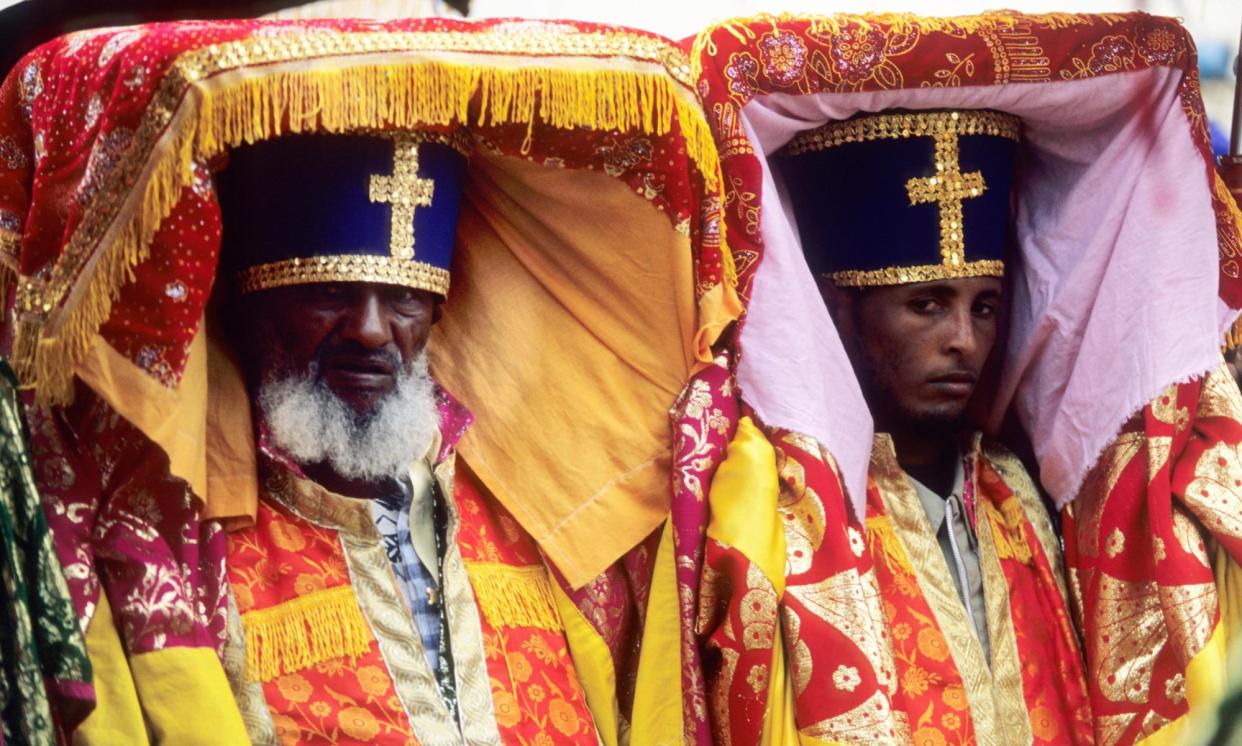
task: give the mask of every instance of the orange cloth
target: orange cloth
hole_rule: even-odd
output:
[[[697,331],[737,315],[727,303],[696,311],[690,241],[622,182],[598,172],[563,170],[477,153],[460,221],[453,290],[429,346],[434,374],[446,388],[480,416],[459,448],[479,477],[539,544],[574,588],[583,585],[657,528],[667,515],[670,501],[671,435],[667,413],[698,360]]]

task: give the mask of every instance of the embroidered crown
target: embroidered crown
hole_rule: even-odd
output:
[[[1003,276],[1012,168],[1020,130],[1019,119],[1009,114],[987,110],[909,112],[895,111],[862,115],[799,134],[783,149],[776,160],[785,178],[806,257],[814,273],[827,276],[839,286],[893,285],[959,277]]]
[[[219,179],[223,240],[222,268],[242,293],[295,284],[341,281],[388,283],[448,295],[450,265],[471,142],[465,132],[397,131],[356,134],[302,134],[285,136],[235,149]]]

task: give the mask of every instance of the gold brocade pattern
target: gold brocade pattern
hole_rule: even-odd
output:
[[[1007,450],[993,447],[985,443],[981,446],[983,456],[1009,487],[1033,530],[1047,560],[1062,597],[1068,599],[1066,586],[1062,574],[1064,570],[1061,546],[1047,511],[1029,474],[1015,455]]]
[[[1147,700],[1154,661],[1165,645],[1167,634],[1156,584],[1151,582],[1132,582],[1118,579],[1106,573],[1100,573],[1098,590],[1100,615],[1090,629],[1091,636],[1108,642],[1097,646],[1103,655],[1089,661],[1092,665],[1089,672],[1104,695],[1110,700],[1142,703]]]
[[[992,531],[978,530],[980,571],[983,579],[988,636],[990,641],[993,697],[997,720],[996,742],[1023,744],[1032,742],[1032,729],[1023,694],[1021,664],[1006,577],[1000,563],[999,547],[1003,536],[1010,547],[1026,546],[1021,522],[1015,527],[1006,519],[998,515],[997,509],[986,499],[977,502],[977,509],[987,515]],[[1006,504],[1018,507],[1017,500],[1010,498]],[[1026,562],[1032,560],[1028,550]]]
[[[797,459],[787,458],[782,450],[776,449],[777,469],[782,488],[778,497],[778,511],[782,519],[787,550],[788,573],[796,575],[807,571],[811,566],[813,554],[820,549],[824,539],[825,511],[819,495],[806,484],[804,469]]]
[[[254,746],[276,746],[278,739],[275,725],[261,683],[249,679],[246,674],[246,649],[244,629],[233,593],[230,588],[227,601],[226,640],[223,658],[223,666],[235,699],[240,710],[247,734]]]
[[[897,678],[892,655],[885,648],[887,643],[881,635],[888,625],[883,611],[880,591],[873,572],[860,576],[852,569],[837,574],[822,581],[807,585],[789,585],[786,592],[804,605],[809,612],[840,632],[858,647],[868,660],[880,686],[891,695],[896,690]]]
[[[887,514],[891,517],[897,536],[915,571],[919,586],[930,607],[961,675],[977,740],[981,744],[995,744],[999,735],[993,693],[993,678],[978,638],[961,602],[938,543],[915,489],[897,462],[892,441],[887,434],[877,433],[874,439],[870,469]],[[1022,701],[1020,688],[1016,698]]]
[[[867,743],[882,746],[911,743],[911,738],[907,723],[894,716],[905,714],[894,713],[891,708],[890,698],[877,690],[871,697],[845,713],[805,726],[799,731],[802,735],[830,742],[855,743]],[[898,727],[893,728],[894,721]]]

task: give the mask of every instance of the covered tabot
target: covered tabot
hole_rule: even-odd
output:
[[[221,228],[212,178],[234,146],[293,133],[462,126],[474,140],[448,302],[430,348],[434,375],[478,416],[458,452],[537,542],[559,575],[561,614],[600,730],[611,744],[638,707],[660,714],[634,718],[634,739],[678,737],[685,723],[659,682],[634,694],[639,669],[679,687],[677,656],[690,655],[691,613],[678,603],[673,537],[665,526],[671,502],[699,501],[734,420],[728,372],[711,348],[740,312],[733,255],[725,246],[717,148],[696,96],[685,50],[652,34],[585,23],[502,20],[475,23],[430,19],[397,21],[185,22],[79,32],[50,42],[26,56],[0,88],[0,255],[13,308],[11,355],[23,387],[33,390],[45,433],[65,421],[108,421],[155,466],[166,455],[171,480],[185,485],[186,504],[165,509],[140,551],[192,596],[171,595],[179,634],[163,635],[160,618],[123,642],[130,654],[180,646],[219,649],[223,540],[214,526],[252,521],[256,496],[253,433],[240,377],[204,321],[216,274]],[[97,609],[123,621],[142,611],[103,604],[91,556],[67,547],[75,599],[84,627]],[[198,537],[191,558],[177,556],[176,532]],[[664,615],[642,626],[648,598]]]
[[[752,547],[707,542],[754,614],[743,619],[748,660],[765,661],[753,670],[714,672],[708,688],[717,739],[757,740],[761,721],[788,729],[762,738],[869,732],[868,698],[889,696],[898,682],[884,679],[882,649],[859,637],[856,621],[866,611],[868,561],[845,542],[848,527],[861,518],[872,423],[851,368],[811,279],[792,220],[766,160],[799,133],[867,111],[989,108],[1016,114],[1024,123],[1014,215],[1018,259],[1012,275],[1012,328],[987,423],[994,431],[1012,414],[1030,437],[1044,487],[1064,513],[1068,579],[1076,620],[1083,633],[1095,737],[1099,743],[1177,742],[1191,711],[1211,701],[1225,684],[1224,649],[1237,612],[1230,593],[1242,555],[1242,403],[1236,386],[1217,370],[1220,345],[1242,305],[1242,214],[1214,171],[1192,40],[1176,21],[1142,14],[1033,16],[997,12],[974,17],[858,16],[764,16],[721,23],[690,40],[696,84],[720,146],[726,226],[747,309],[739,336],[738,385],[777,450],[800,464],[781,473],[782,494],[818,495],[828,513],[782,502],[781,524],[788,546],[814,552],[823,566],[789,569]],[[827,698],[839,655],[850,638],[877,668]],[[812,593],[836,611],[803,617],[800,629],[778,615],[782,597]],[[854,517],[827,504],[839,495],[854,505]],[[753,645],[772,649],[769,666]],[[830,522],[812,531],[816,516]]]

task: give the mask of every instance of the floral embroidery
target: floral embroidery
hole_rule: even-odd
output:
[[[861,682],[861,678],[856,667],[841,665],[834,671],[832,678],[834,686],[841,690],[848,692],[853,692]]]
[[[789,86],[801,78],[806,63],[807,53],[806,46],[798,36],[791,31],[776,31],[764,35],[759,43],[760,56],[763,63],[763,72],[772,83],[781,86]]]

